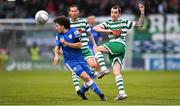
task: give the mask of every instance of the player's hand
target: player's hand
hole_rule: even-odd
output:
[[[60,48],[59,52],[58,50],[59,54],[63,54],[62,48]]]
[[[139,4],[138,7],[139,5],[139,11],[140,9],[141,13],[144,13],[145,8],[143,4]]]
[[[114,32],[111,30],[106,30],[107,35],[108,34],[112,34]]]
[[[61,37],[60,42],[65,45],[66,41],[62,38]]]
[[[110,34],[114,35],[115,38],[121,37],[120,36],[122,32],[122,30],[112,30],[112,32]]]
[[[112,34],[113,34],[115,38],[121,37],[120,36],[122,32],[122,30],[113,30]]]
[[[53,64],[56,65],[58,64],[59,56],[60,55],[55,55]]]

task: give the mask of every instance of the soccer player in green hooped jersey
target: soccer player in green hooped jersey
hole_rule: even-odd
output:
[[[129,29],[133,27],[142,27],[144,22],[144,9],[145,9],[144,5],[140,4],[139,5],[139,9],[141,13],[140,17],[138,21],[130,21],[126,19],[119,19],[119,17],[121,14],[121,8],[118,6],[113,6],[111,9],[111,19],[105,22],[94,27],[93,29],[98,32],[103,32],[108,33],[109,42],[94,48],[95,53],[97,54],[102,52],[104,53],[108,53],[109,55],[110,63],[112,67],[114,76],[115,76],[116,84],[119,91],[119,93],[115,100],[121,100],[127,98],[127,94],[125,92],[123,80],[121,73],[122,64],[125,52],[126,42],[125,38],[128,30]]]
[[[82,53],[87,63],[91,69],[91,70],[95,71],[96,68],[97,70],[97,66],[98,66],[95,58],[93,54],[90,50],[88,44],[89,40],[90,39],[88,38],[93,39],[91,34],[90,31],[91,30],[89,25],[85,19],[78,18],[79,14],[79,11],[78,6],[74,5],[70,6],[68,10],[71,24],[71,27],[76,28],[81,34],[81,39],[80,37],[82,44],[82,49],[81,47]],[[103,57],[98,59],[97,59],[100,64],[99,64],[101,68],[101,70],[98,75],[98,78],[102,78],[105,74],[109,73],[109,71],[106,66],[105,63],[102,53],[101,55],[100,53],[99,57]],[[79,78],[73,73],[72,72],[72,77],[75,89],[77,92],[80,89]]]

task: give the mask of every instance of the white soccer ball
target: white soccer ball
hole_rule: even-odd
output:
[[[48,20],[48,13],[47,12],[43,10],[39,10],[36,14],[35,16],[35,20],[39,23],[41,24],[45,24]]]

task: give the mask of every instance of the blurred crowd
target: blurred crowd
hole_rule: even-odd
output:
[[[164,53],[164,52],[172,54],[177,54],[175,53],[179,54],[180,52],[180,45],[179,40],[173,40],[175,41],[168,40],[167,42],[161,41],[154,41],[152,40],[138,41],[139,40],[133,42],[133,52],[136,53],[140,54],[141,53]],[[164,48],[165,43],[166,43],[166,47]]]
[[[124,13],[131,14],[139,14],[138,8],[136,4],[141,3],[145,4],[146,8],[146,15],[150,14],[169,13],[175,13],[180,14],[179,4],[180,0],[0,0],[0,18],[33,18],[36,12],[41,9],[48,11],[48,12],[52,18],[58,15],[62,15],[62,14],[67,16],[67,9],[69,5],[75,4],[79,6],[80,10],[80,16],[83,17],[87,17],[87,16],[92,14],[96,16],[105,16],[109,15],[110,11],[110,8],[114,5],[118,5],[122,8],[122,12]]]

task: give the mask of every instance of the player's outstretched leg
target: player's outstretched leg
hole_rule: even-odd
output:
[[[105,60],[102,53],[100,52],[96,52],[95,55],[101,68],[101,71],[98,76],[98,79],[100,79],[105,75],[109,73],[109,71],[106,66],[105,61]]]

